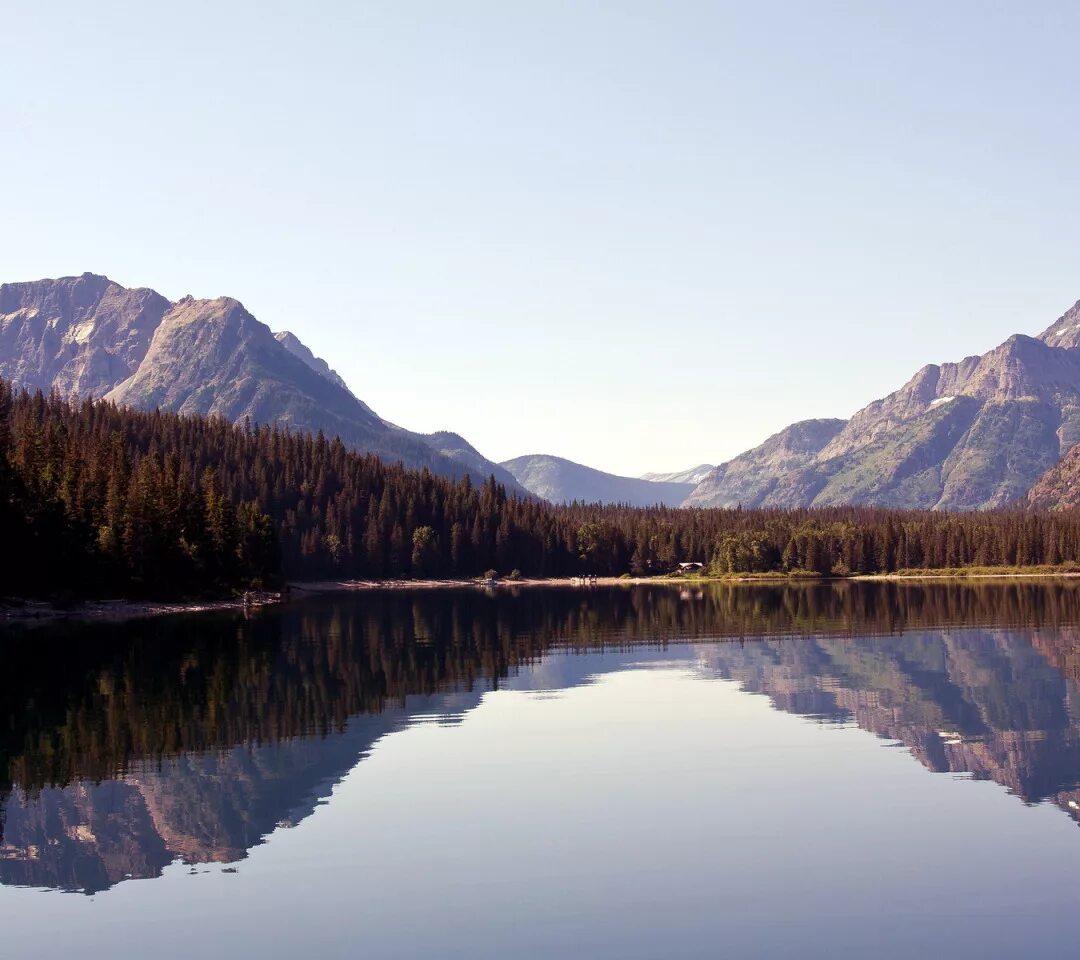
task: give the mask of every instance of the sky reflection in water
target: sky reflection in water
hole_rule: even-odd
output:
[[[471,593],[383,594],[330,598],[243,620],[230,617],[183,618],[114,625],[38,627],[5,637],[10,665],[2,677],[0,908],[7,946],[31,956],[111,956],[153,939],[155,956],[589,957],[1055,955],[1080,932],[1080,589],[1070,583],[986,585],[867,585],[523,592],[518,596]]]

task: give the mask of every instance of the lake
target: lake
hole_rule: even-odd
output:
[[[995,583],[873,583],[373,592],[326,596],[256,613],[6,628],[0,691],[0,918],[5,956],[344,958],[1048,957],[1063,955],[1080,934],[1080,583],[1001,580]]]

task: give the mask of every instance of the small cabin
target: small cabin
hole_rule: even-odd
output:
[[[679,562],[678,567],[679,571],[684,573],[698,571],[704,569],[704,564],[701,562]]]

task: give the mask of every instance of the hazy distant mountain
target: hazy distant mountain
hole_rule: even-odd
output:
[[[694,489],[693,484],[658,482],[610,474],[557,457],[545,455],[528,455],[501,463],[527,490],[553,503],[586,502],[619,503],[637,506],[667,505],[678,506]]]
[[[971,356],[959,362],[924,367],[905,386],[859,411],[848,421],[808,421],[789,427],[760,446],[713,470],[686,501],[693,505],[794,506],[857,503],[916,508],[973,509],[999,506],[1018,499],[1080,439],[1080,303],[1036,338],[1016,334],[983,356]]]
[[[668,482],[698,484],[715,468],[713,464],[702,464],[690,469],[676,472],[664,473],[650,472],[642,475],[641,479],[653,482]]]
[[[28,389],[59,389],[63,394],[102,397],[132,407],[219,415],[231,420],[281,424],[298,431],[323,431],[328,437],[339,436],[350,447],[454,477],[469,471],[478,483],[494,472],[517,493],[526,493],[511,477],[472,448],[468,457],[443,455],[423,437],[385,421],[351,392],[340,376],[289,332],[274,334],[232,297],[198,301],[188,296],[175,304],[149,289],[127,289],[103,276],[83,276],[0,285],[0,376]]]
[[[505,467],[487,460],[477,450],[458,434],[445,431],[440,431],[422,436],[430,447],[440,454],[458,463],[464,471],[469,473],[475,483],[481,483],[493,474],[497,481],[511,490],[530,493]]]

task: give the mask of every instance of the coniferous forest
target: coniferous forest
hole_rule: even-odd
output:
[[[234,425],[220,419],[121,409],[111,404],[21,392],[0,381],[0,596],[159,597],[211,596],[291,580],[474,577],[488,570],[534,577],[667,573],[686,561],[702,562],[716,574],[777,572],[840,575],[934,568],[1024,566],[1080,560],[1080,514],[1015,509],[975,513],[911,512],[858,507],[784,510],[641,508],[579,504],[560,506],[512,496],[491,479],[478,484],[405,469],[347,449],[340,441],[263,425]]]

